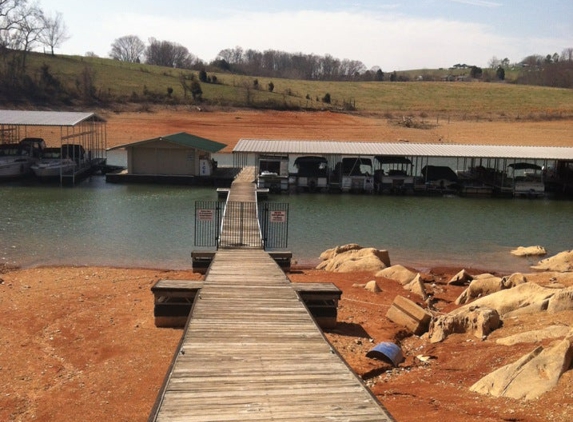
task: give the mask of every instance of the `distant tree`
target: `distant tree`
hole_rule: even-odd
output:
[[[274,84],[272,81],[268,83],[268,90],[269,92],[273,92],[274,90]]]
[[[330,93],[327,93],[323,96],[322,101],[323,102],[329,104],[331,103],[331,97]]]
[[[32,51],[36,44],[40,42],[42,32],[44,28],[44,20],[42,11],[36,4],[28,5],[26,0],[15,1],[16,7],[12,16],[11,29],[8,33],[5,40],[9,43],[3,46],[22,52],[19,65],[21,71],[25,71],[26,65],[27,54]]]
[[[44,27],[40,35],[40,39],[43,44],[49,48],[52,56],[54,55],[54,50],[70,38],[65,22],[63,20],[61,13],[58,12],[53,16],[42,15],[44,23]]]
[[[206,83],[208,79],[206,70],[205,69],[201,69],[199,73],[199,80],[202,82]]]
[[[194,100],[198,100],[201,101],[203,92],[200,84],[197,80],[193,80],[190,87],[190,91]]]
[[[561,61],[573,61],[573,48],[565,48],[562,52],[561,57]]]
[[[390,77],[390,81],[393,82],[397,81],[397,75],[396,71],[393,71]]]
[[[381,69],[378,69],[375,74],[375,80],[378,81],[384,81],[384,74]]]
[[[191,68],[196,59],[188,50],[187,48],[176,43],[165,41],[159,41],[153,38],[149,38],[149,44],[145,51],[146,61],[147,64],[170,67],[174,68],[187,69]]]
[[[500,65],[497,69],[496,71],[496,75],[499,80],[505,80],[505,72],[504,68]]]
[[[99,57],[96,53],[92,51],[89,51],[84,54],[85,57],[93,57],[95,58]]]
[[[501,65],[501,61],[495,56],[494,56],[488,61],[489,68],[493,69],[497,69]]]
[[[135,35],[128,35],[115,39],[111,46],[111,52],[109,53],[110,57],[116,60],[134,63],[140,62],[141,59],[145,50],[145,45],[139,37]]]
[[[480,67],[476,66],[472,66],[470,69],[470,76],[475,79],[478,79],[482,77],[483,71]]]
[[[503,58],[505,59],[501,60],[501,66],[505,68],[509,67],[510,63],[510,60],[507,58]]]

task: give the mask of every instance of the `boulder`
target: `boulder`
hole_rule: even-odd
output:
[[[382,291],[381,290],[377,284],[375,280],[370,280],[364,287],[364,289],[374,293],[378,293]]]
[[[571,342],[571,335],[554,346],[547,349],[539,347],[512,364],[503,367],[487,375],[471,386],[470,390],[481,394],[518,399],[533,400],[539,397],[556,386],[561,376],[571,365],[573,357],[573,348]]]
[[[425,286],[421,278],[420,274],[417,274],[415,278],[409,283],[405,285],[404,286],[405,289],[420,296],[425,301],[428,297],[425,287]]]
[[[546,249],[540,246],[531,246],[525,247],[519,246],[518,248],[511,251],[511,254],[515,256],[525,257],[532,256],[539,256],[546,255],[547,253]]]
[[[471,281],[473,280],[473,276],[468,273],[467,273],[465,269],[463,269],[450,279],[447,284],[452,285],[465,285]]]
[[[335,272],[358,272],[362,271],[377,272],[385,268],[389,265],[389,258],[388,251],[384,250],[380,250],[373,248],[356,248],[354,244],[351,248],[337,248],[333,253],[324,253],[320,256],[330,256],[331,258],[325,260],[318,265],[316,269]],[[339,251],[344,250],[343,253]]]
[[[331,259],[338,254],[346,252],[352,250],[359,250],[363,248],[363,247],[358,244],[354,243],[350,243],[352,244],[348,244],[340,246],[336,246],[335,248],[329,249],[325,251],[320,255],[320,259],[324,261],[324,260],[328,260]]]
[[[534,330],[509,336],[507,337],[497,339],[495,343],[502,345],[511,346],[520,343],[536,343],[546,339],[565,337],[571,330],[570,326],[562,325],[552,325],[539,330]]]
[[[503,317],[507,313],[532,305],[539,305],[554,295],[559,291],[555,289],[541,287],[535,283],[531,282],[519,285],[511,289],[506,289],[477,299],[471,303],[463,306],[450,313],[466,313],[470,307],[478,306],[494,309]]]
[[[573,287],[568,288],[560,291],[557,291],[555,295],[550,298],[547,308],[547,312],[551,313],[555,313],[568,310],[573,310]]]
[[[460,295],[455,302],[457,304],[466,304],[475,299],[481,297],[497,292],[505,288],[502,282],[502,278],[492,276],[488,278],[477,278],[471,281],[468,287]]]
[[[496,277],[487,273],[475,277],[470,283],[468,287],[455,301],[456,304],[466,304],[477,298],[486,296],[490,294],[526,283],[527,281],[526,277],[520,273],[516,273],[502,278]]]
[[[406,328],[416,335],[421,335],[427,331],[431,320],[431,314],[412,301],[402,296],[396,296],[386,315],[387,318],[393,322]]]
[[[409,283],[416,277],[417,273],[414,272],[406,268],[401,265],[394,265],[380,271],[376,273],[376,277],[382,277],[393,280],[398,281],[400,284],[405,285]]]
[[[545,259],[538,262],[537,265],[531,267],[532,269],[540,271],[573,272],[573,249],[568,251],[564,251],[554,256]]]
[[[429,340],[433,343],[440,342],[446,339],[450,334],[459,333],[467,333],[481,339],[485,338],[493,331],[501,326],[501,320],[497,311],[493,309],[482,307],[473,307],[464,312],[455,314],[451,313],[446,315],[441,316],[433,320],[429,330]]]

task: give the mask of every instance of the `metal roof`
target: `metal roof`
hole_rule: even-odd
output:
[[[234,153],[280,154],[327,155],[354,155],[369,156],[384,155],[414,157],[489,158],[544,159],[554,159],[573,160],[573,147],[521,146],[479,145],[445,144],[427,144],[402,142],[398,143],[384,143],[321,141],[241,139],[233,150]]]
[[[227,145],[183,132],[167,135],[154,138],[116,146],[108,149],[109,150],[113,150],[123,148],[128,148],[144,144],[163,140],[177,144],[186,147],[194,148],[203,151],[215,153],[226,147]]]
[[[93,113],[77,112],[42,111],[0,110],[0,125],[33,126],[74,126],[82,122],[90,119],[99,122],[105,122],[105,120]]]

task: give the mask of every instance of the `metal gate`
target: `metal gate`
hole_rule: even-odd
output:
[[[263,241],[265,250],[272,249],[284,249],[288,247],[288,220],[289,210],[288,203],[263,202],[259,204],[259,223],[261,227],[261,231],[263,236]]]
[[[288,244],[288,204],[284,203],[229,202],[217,201],[195,201],[195,224],[194,243],[196,247],[219,248],[262,247],[266,249],[285,249]]]

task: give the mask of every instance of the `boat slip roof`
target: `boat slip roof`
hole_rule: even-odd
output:
[[[372,156],[381,155],[404,156],[470,158],[550,159],[573,160],[573,148],[569,147],[485,145],[441,144],[429,144],[402,142],[398,143],[370,142],[352,142],[297,140],[277,140],[241,139],[233,149],[233,153],[281,154],[324,155],[349,155]]]
[[[105,122],[105,120],[93,113],[79,112],[40,111],[1,110],[0,111],[0,125],[31,126],[74,126],[84,121],[89,120],[100,122]]]

